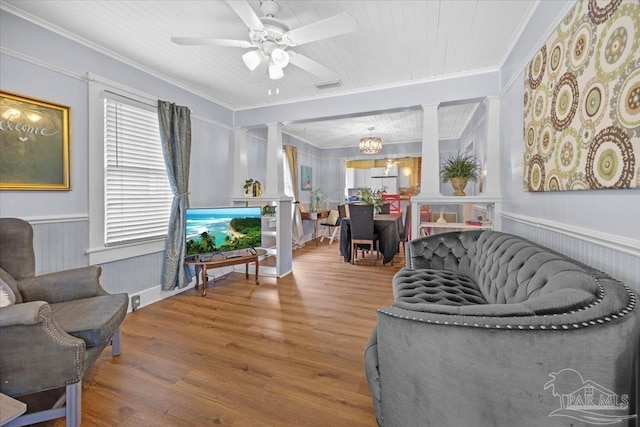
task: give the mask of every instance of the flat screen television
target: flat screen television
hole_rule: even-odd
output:
[[[186,232],[187,256],[195,255],[236,251],[241,249],[261,247],[261,209],[258,205],[254,207],[227,207],[193,208],[186,210]]]

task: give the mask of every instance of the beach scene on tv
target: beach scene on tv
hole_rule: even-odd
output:
[[[211,253],[258,247],[261,246],[261,219],[259,207],[246,207],[236,208],[231,207],[227,208],[186,209],[186,227],[187,255]]]

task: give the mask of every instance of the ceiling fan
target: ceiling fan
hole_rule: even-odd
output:
[[[339,14],[296,29],[290,30],[287,25],[275,17],[280,8],[273,0],[261,0],[260,7],[263,16],[259,18],[246,0],[227,0],[228,4],[249,28],[249,40],[222,39],[205,37],[171,37],[174,43],[182,45],[207,45],[253,49],[242,55],[242,59],[251,72],[249,82],[260,82],[267,73],[271,79],[281,79],[284,75],[283,69],[290,63],[318,77],[324,81],[338,81],[338,75],[332,70],[301,54],[288,48],[355,31],[356,26],[353,17],[346,13]]]

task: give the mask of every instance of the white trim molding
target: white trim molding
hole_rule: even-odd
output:
[[[615,235],[586,228],[544,219],[508,212],[501,212],[502,218],[506,219],[529,226],[546,230],[578,239],[597,245],[640,258],[640,240],[632,239],[623,236]]]

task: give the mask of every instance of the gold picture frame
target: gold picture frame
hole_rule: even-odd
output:
[[[2,91],[0,91],[0,190],[70,190],[70,164],[69,160],[70,150],[70,107],[50,103]]]

